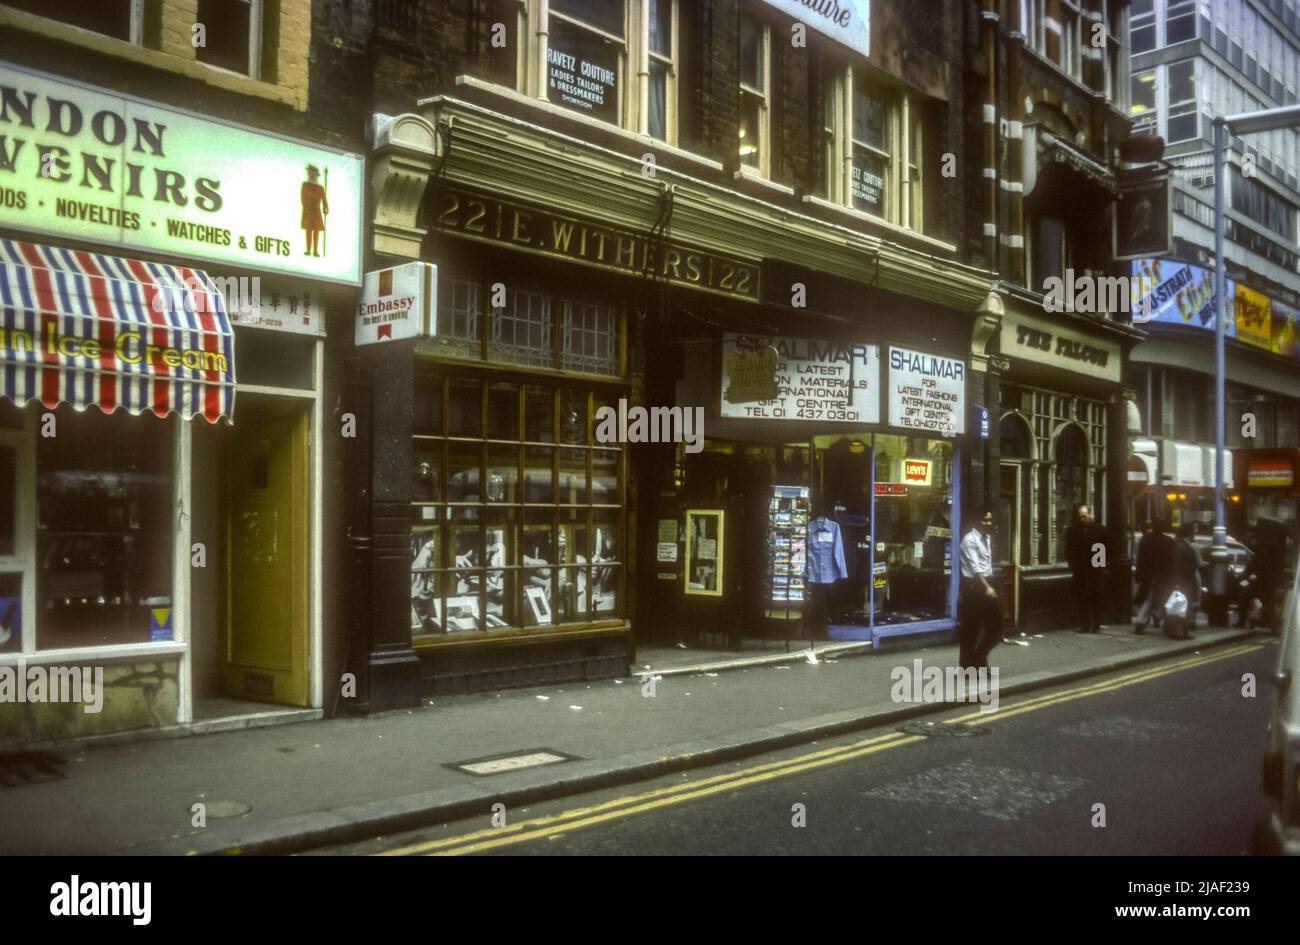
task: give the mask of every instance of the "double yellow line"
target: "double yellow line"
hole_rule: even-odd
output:
[[[391,856],[424,855],[460,855],[477,853],[548,837],[637,814],[856,759],[924,740],[924,736],[890,732],[850,744],[802,754],[797,757],[755,765],[744,769],[624,797],[589,806],[462,835],[397,848],[380,854]],[[1022,701],[994,712],[975,711],[940,724],[975,722],[986,724],[1078,699],[1109,692],[1168,675],[1260,650],[1265,644],[1239,644],[1206,656],[1199,655],[1103,681]]]

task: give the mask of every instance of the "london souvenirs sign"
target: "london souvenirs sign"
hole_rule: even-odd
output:
[[[298,142],[0,63],[0,226],[253,269],[353,285],[360,284],[363,162],[361,156]]]

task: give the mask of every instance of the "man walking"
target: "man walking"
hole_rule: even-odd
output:
[[[972,528],[961,539],[959,551],[961,574],[958,608],[960,644],[959,662],[963,669],[987,667],[988,654],[1001,638],[1002,607],[993,583],[991,536],[994,520],[991,509],[981,509]]]
[[[1163,618],[1163,607],[1169,593],[1169,572],[1173,541],[1165,532],[1164,521],[1154,522],[1149,520],[1144,529],[1144,534],[1138,545],[1136,567],[1138,609],[1135,624],[1135,634],[1142,635],[1149,624],[1159,624]]]
[[[1072,584],[1080,625],[1079,633],[1095,633],[1100,631],[1100,611],[1104,588],[1105,562],[1105,534],[1093,520],[1088,505],[1079,505],[1075,511],[1075,522],[1066,529],[1065,540],[1067,562],[1072,575]],[[1097,559],[1100,544],[1101,560]]]

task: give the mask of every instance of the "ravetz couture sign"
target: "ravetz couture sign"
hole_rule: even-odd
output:
[[[294,141],[0,63],[0,226],[255,269],[354,285],[360,282],[363,158]]]
[[[723,339],[721,399],[721,416],[752,419],[811,420],[865,423],[878,423],[880,414],[879,379],[879,350],[878,346],[792,338],[756,338],[727,333]],[[747,366],[754,355],[768,350],[776,351],[775,380],[778,394],[772,399],[751,402],[736,399],[734,387],[750,387]]]

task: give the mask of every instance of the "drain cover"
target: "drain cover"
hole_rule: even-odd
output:
[[[44,752],[16,752],[14,753],[0,753],[0,785],[11,787],[55,781],[65,779],[66,775],[62,768],[67,762],[57,756]]]
[[[484,776],[503,773],[575,760],[575,756],[547,749],[536,749],[509,755],[478,759],[445,765],[455,770],[479,776]]]
[[[241,816],[251,811],[251,805],[243,802],[228,800],[218,800],[207,804],[206,813],[208,817],[217,818],[229,818]]]
[[[987,735],[992,731],[986,727],[960,723],[916,721],[899,726],[897,730],[905,734],[929,737],[969,737]]]

